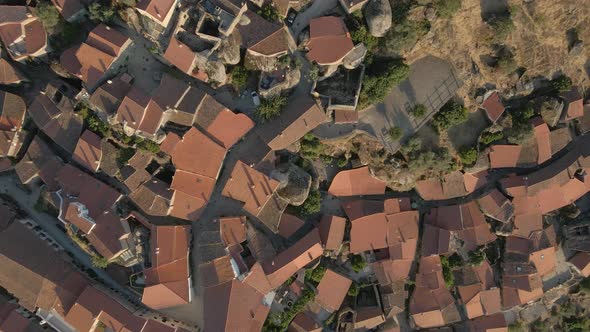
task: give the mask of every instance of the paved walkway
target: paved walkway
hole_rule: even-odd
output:
[[[37,222],[40,227],[60,245],[68,252],[72,254],[73,258],[80,264],[95,272],[101,282],[115,292],[120,294],[132,302],[137,304],[139,300],[137,295],[118,283],[109,275],[103,270],[93,266],[90,256],[71,240],[71,238],[56,225],[61,223],[59,220],[47,214],[38,212],[34,207],[38,199],[40,191],[39,187],[35,186],[32,193],[27,192],[20,187],[17,183],[19,180],[10,175],[0,175],[0,193],[6,194],[13,198],[20,208],[28,214],[30,218]]]

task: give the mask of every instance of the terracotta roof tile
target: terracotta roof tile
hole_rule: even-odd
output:
[[[86,43],[116,58],[120,53],[125,44],[130,40],[129,37],[119,32],[113,28],[108,26],[104,24],[98,24],[89,34]]]
[[[139,9],[146,12],[155,19],[160,22],[163,23],[171,10],[173,10],[173,6],[175,2],[174,0],[142,0],[137,3],[137,9]]]
[[[243,209],[254,215],[258,215],[267,203],[272,199],[272,195],[276,190],[279,184],[276,180],[272,179],[238,160],[222,192],[222,195],[245,203]]]
[[[134,129],[138,129],[144,116],[146,108],[149,102],[149,98],[147,94],[141,90],[137,88],[133,87],[125,97],[121,103],[117,111],[117,121],[125,124],[130,127]]]
[[[283,213],[281,217],[280,222],[278,228],[278,232],[281,236],[285,238],[289,238],[299,230],[305,223],[304,221],[293,215],[287,213]]]
[[[309,96],[304,98],[298,98],[291,100],[288,104],[282,111],[283,116],[271,120],[262,125],[256,132],[269,147],[274,150],[281,150],[286,148],[300,139],[306,134],[327,120],[325,113],[318,105],[314,99]]]
[[[285,282],[291,276],[302,268],[322,255],[323,251],[320,241],[319,231],[315,227],[313,230],[286,250],[280,253],[276,257],[262,263],[262,267],[267,276],[272,288],[276,288]]]
[[[83,10],[84,10],[84,6],[80,0],[52,0],[52,2],[64,18],[66,20],[73,18],[76,14]]]
[[[340,308],[353,281],[328,269],[327,269],[317,288],[318,293],[316,296],[315,301],[329,312],[334,312],[340,309]]]
[[[569,261],[569,263],[573,264],[580,272],[582,276],[586,277],[590,276],[590,254],[585,252],[577,252]]]
[[[309,50],[306,56],[312,62],[316,62],[321,65],[325,65],[338,63],[352,50],[354,46],[347,28],[342,18],[334,16],[326,16],[313,19],[310,22],[310,38],[307,46]]]
[[[86,168],[94,172],[98,171],[102,157],[101,139],[97,135],[90,131],[86,130],[82,135],[79,140],[73,155],[73,159],[81,165]]]
[[[4,59],[0,59],[0,84],[7,85],[18,84],[26,79],[15,67],[11,65],[11,63]]]
[[[195,66],[195,60],[196,56],[194,52],[187,46],[181,42],[177,40],[176,36],[172,36],[169,44],[164,55],[164,58],[180,70],[192,76],[192,72]]]
[[[517,167],[519,162],[522,146],[518,145],[494,145],[490,148],[489,159],[490,157],[491,168],[508,168]]]
[[[384,182],[372,176],[367,165],[364,167],[339,172],[334,178],[328,191],[331,194],[335,196],[347,196],[370,195],[375,195],[384,194],[386,186]]]
[[[495,122],[501,117],[505,110],[505,108],[498,93],[499,92],[494,92],[488,96],[484,101],[482,105],[487,114],[489,119],[493,122]]]
[[[342,207],[346,214],[348,218],[352,221],[367,215],[383,212],[385,211],[384,205],[384,201],[370,200],[352,200],[348,201],[342,202]]]
[[[338,109],[334,111],[334,123],[338,124],[353,123],[359,122],[358,121],[358,112],[355,110],[344,110]]]
[[[204,296],[205,300],[208,304],[205,308],[204,315],[209,318],[206,320],[204,329],[208,331],[260,331],[271,308],[263,302],[263,295],[248,285],[235,279],[223,284],[205,289]]]
[[[564,114],[564,120],[567,121],[581,117],[584,115],[583,97],[580,93],[577,86],[572,88],[571,90],[563,94],[562,96],[566,103],[566,108]]]
[[[552,155],[551,148],[550,132],[549,128],[545,122],[544,123],[541,117],[536,117],[531,120],[534,128],[533,130],[537,144],[538,150],[538,155],[537,164],[541,164],[550,159]]]
[[[225,217],[219,219],[220,233],[224,243],[227,246],[229,246],[242,243],[242,242],[246,241],[246,217]]]
[[[208,177],[212,179],[216,179],[222,165],[226,153],[225,149],[213,141],[196,128],[192,127],[184,136],[181,141],[176,144],[170,154],[173,162],[177,169],[179,169]],[[208,158],[194,158],[199,155],[204,156]]]
[[[325,250],[338,250],[342,244],[344,237],[346,225],[346,219],[341,217],[334,216],[328,215],[323,215],[320,221],[319,229],[321,240]]]
[[[243,114],[236,114],[228,109],[223,109],[217,114],[212,122],[208,126],[204,128],[212,137],[222,144],[226,149],[230,148],[247,134],[254,126],[254,122],[247,116]],[[196,124],[199,124],[198,120]]]

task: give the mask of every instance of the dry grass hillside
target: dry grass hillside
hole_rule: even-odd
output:
[[[465,84],[460,92],[469,104],[474,91],[487,83],[493,84],[506,93],[512,91],[519,79],[519,75],[508,73],[504,70],[492,67],[488,63],[490,58],[496,57],[501,50],[511,53],[516,66],[525,68],[521,81],[541,76],[550,78],[560,71],[571,77],[574,83],[587,89],[590,85],[589,75],[590,69],[590,49],[587,45],[590,41],[590,0],[533,0],[526,3],[522,0],[463,0],[462,7],[450,20],[438,19],[433,23],[431,31],[410,51],[403,55],[411,62],[428,54],[435,55],[448,60],[454,65]],[[512,31],[504,38],[499,39],[492,28],[483,21],[499,11],[509,12],[514,25]],[[584,46],[581,52],[569,51],[575,40],[583,42]]]

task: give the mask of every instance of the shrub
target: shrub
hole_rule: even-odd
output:
[[[272,4],[268,3],[264,5],[257,11],[258,15],[262,16],[265,19],[272,22],[278,21],[280,17],[277,10],[276,9]]]
[[[115,10],[109,7],[104,6],[97,2],[93,2],[88,8],[89,16],[91,20],[98,22],[109,23],[113,21],[115,14]]]
[[[462,148],[459,152],[459,155],[463,164],[467,166],[472,165],[477,161],[478,156],[477,151],[475,148],[471,147],[464,147],[466,148]]]
[[[514,59],[513,55],[509,54],[511,55],[503,55],[498,58],[497,63],[497,68],[501,70],[504,74],[510,74],[514,72],[518,69],[518,65]]]
[[[381,40],[381,48],[387,51],[390,55],[398,54],[404,51],[409,50],[414,47],[418,40],[428,33],[430,29],[430,24],[427,20],[419,21],[412,21],[403,19],[400,23],[394,25]]]
[[[439,0],[434,3],[434,7],[435,7],[440,17],[447,18],[447,19],[452,17],[461,7],[461,0]]]
[[[111,132],[109,126],[103,122],[95,115],[93,111],[89,109],[86,105],[82,105],[79,110],[78,114],[83,120],[87,128],[91,131],[100,135],[101,137],[106,138],[111,136]]]
[[[462,258],[456,253],[454,253],[454,254],[448,257],[448,259],[449,267],[452,268],[461,267],[463,264]]]
[[[298,207],[299,214],[304,217],[306,217],[316,213],[320,212],[321,208],[321,196],[320,192],[316,189],[311,189],[309,193],[307,198],[302,205]]]
[[[150,140],[142,140],[137,144],[137,148],[141,150],[153,153],[158,153],[160,150],[160,146],[156,143]]]
[[[565,75],[561,75],[551,81],[551,84],[556,91],[561,92],[565,92],[570,90],[572,86],[572,79]]]
[[[427,111],[427,109],[425,105],[421,104],[417,104],[409,111],[410,115],[411,115],[418,119],[422,118],[426,115]]]
[[[508,326],[508,331],[511,332],[523,332],[526,330],[521,322],[514,322]]]
[[[349,289],[347,294],[350,296],[356,297],[359,293],[360,292],[360,288],[357,282],[352,282],[352,283]]]
[[[454,126],[464,122],[468,119],[468,111],[464,106],[453,101],[450,101],[442,107],[442,109],[433,117],[433,121],[432,123],[436,129],[440,131],[449,129]]]
[[[345,168],[348,164],[349,163],[348,158],[347,160],[345,156],[342,156],[342,157],[338,159],[337,164],[338,167],[341,168]]]
[[[300,144],[300,149],[299,153],[305,158],[316,159],[320,157],[325,152],[325,147],[317,137],[310,133],[308,133],[301,139]]]
[[[450,266],[448,258],[442,255],[441,259],[441,263],[443,270],[443,277],[445,281],[446,287],[450,289],[454,286],[454,277],[451,266]]]
[[[135,149],[131,148],[124,148],[118,151],[118,153],[117,162],[120,167],[122,167],[126,165],[128,161],[132,158],[135,153]]]
[[[408,163],[408,167],[410,171],[415,172],[421,172],[430,171],[438,173],[446,173],[457,169],[457,164],[455,159],[449,154],[448,150],[444,149],[441,149],[437,151],[428,151],[422,152],[418,154],[413,155]]]
[[[91,262],[93,266],[97,268],[104,269],[109,265],[109,263],[107,259],[101,256],[97,255],[92,255],[91,258]]]
[[[488,145],[496,141],[500,140],[504,138],[504,133],[500,131],[501,132],[487,132],[483,133],[480,139],[480,143],[486,145]]]
[[[401,152],[406,155],[410,155],[417,152],[421,149],[422,145],[422,141],[420,137],[414,136],[407,141],[406,144],[401,147]]]
[[[495,35],[496,40],[500,41],[504,41],[510,34],[514,29],[514,25],[510,15],[501,15],[503,16],[498,16],[492,19],[490,23],[491,27],[494,29]]]
[[[241,66],[237,66],[233,67],[230,73],[231,77],[231,81],[236,90],[240,91],[242,89],[246,86],[250,73],[245,67]]]
[[[359,105],[361,109],[373,104],[382,102],[387,95],[388,95],[392,88],[408,77],[409,73],[409,67],[399,59],[392,60],[380,60],[379,63],[373,63],[370,70],[368,72],[364,77],[362,87],[359,98]]]
[[[326,270],[327,270],[325,266],[320,265],[313,269],[307,269],[305,272],[305,277],[306,281],[314,281],[315,283],[319,283],[325,274]]]
[[[365,268],[367,264],[363,257],[360,255],[352,255],[350,259],[353,271],[358,272],[359,272]]]
[[[469,255],[469,261],[470,265],[474,266],[478,266],[482,264],[486,257],[485,251],[481,248],[469,252],[468,257]]]
[[[60,21],[60,15],[58,11],[52,3],[48,1],[43,1],[38,3],[35,9],[35,13],[46,30],[50,33],[57,26]]]
[[[277,96],[266,99],[263,99],[260,106],[256,109],[255,114],[263,123],[279,116],[282,109],[287,103],[287,98],[283,96]]]
[[[358,15],[352,15],[347,21],[347,25],[349,29],[352,41],[355,43],[353,44],[363,43],[366,47],[369,53],[373,52],[377,46],[379,39],[371,35],[366,25],[362,16]]]
[[[396,141],[400,139],[403,135],[403,131],[402,128],[398,127],[390,127],[388,131],[388,136],[392,141]]]
[[[261,331],[278,331],[286,331],[289,325],[295,316],[303,310],[307,304],[314,300],[315,296],[315,292],[307,288],[303,290],[302,294],[295,302],[290,309],[282,313],[271,313],[267,318]]]

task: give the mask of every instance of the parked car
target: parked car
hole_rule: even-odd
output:
[[[251,92],[252,99],[255,106],[259,106],[261,103],[260,99],[258,95],[254,90],[253,92]]]

